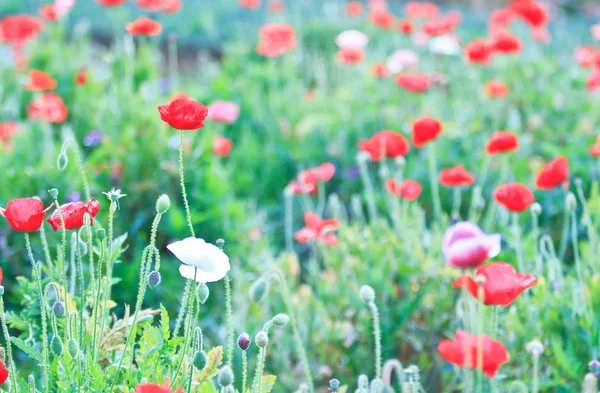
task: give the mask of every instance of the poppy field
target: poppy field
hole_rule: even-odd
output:
[[[453,392],[474,393],[599,393],[600,366],[600,133],[600,10],[592,5],[573,14],[570,6],[542,0],[507,0],[478,7],[395,0],[224,0],[205,6],[186,0],[63,0],[7,3],[0,5],[0,366],[0,392],[238,393],[390,393]]]

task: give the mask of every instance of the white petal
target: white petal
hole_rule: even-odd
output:
[[[214,282],[218,281],[224,278],[227,272],[227,271],[208,272],[204,272],[200,269],[199,269],[183,264],[179,268],[180,275],[187,279],[191,279],[201,283]]]
[[[501,235],[499,234],[492,234],[494,235],[489,235],[488,234],[487,239],[491,247],[490,246],[490,250],[488,253],[488,257],[491,258],[495,257],[500,253],[501,249]]]
[[[166,247],[184,264],[196,267],[205,272],[228,271],[230,267],[229,263],[229,259],[226,254],[221,251],[217,246],[207,243],[201,238],[189,237],[183,240],[173,243]]]

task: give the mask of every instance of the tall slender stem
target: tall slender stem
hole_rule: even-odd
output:
[[[230,279],[227,273],[224,278],[225,283],[226,299],[227,328],[228,330],[228,353],[227,364],[232,367],[233,356],[234,340],[233,334],[232,307],[231,290]]]
[[[184,133],[181,129],[180,134],[179,161],[179,168],[180,182],[182,194],[183,199],[186,213],[186,218],[189,229],[192,237],[195,237],[195,234],[192,223],[191,214],[187,197],[185,185],[184,172],[183,152],[184,148]]]
[[[429,177],[434,207],[434,221],[440,221],[442,212],[440,195],[439,190],[439,186],[437,176],[437,163],[436,152],[434,143],[429,143],[428,150]]]
[[[246,350],[242,350],[242,391],[240,392],[246,393],[247,375],[247,354]]]
[[[10,383],[9,392],[17,389],[17,375],[13,357],[12,354],[12,346],[10,336],[6,322],[6,317],[4,305],[3,296],[0,296],[0,314],[3,336],[4,334],[6,353],[10,371],[9,375],[10,379]]]
[[[375,366],[376,378],[379,379],[381,378],[381,374],[382,368],[381,363],[382,359],[381,336],[380,320],[379,315],[378,309],[374,301],[370,301],[368,305],[372,318],[374,341],[375,339]]]

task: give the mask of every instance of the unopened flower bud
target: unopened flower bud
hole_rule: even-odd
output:
[[[570,211],[576,210],[577,202],[575,195],[571,192],[569,192],[566,197],[566,201],[565,201],[567,209]]]
[[[534,356],[539,356],[544,351],[544,347],[542,343],[537,339],[535,339],[526,344],[526,348],[527,352],[528,352]]]
[[[531,214],[539,216],[542,212],[542,208],[540,204],[536,202],[530,206],[530,210]]]
[[[597,378],[594,374],[590,373],[587,373],[584,378],[583,385],[583,393],[596,393],[598,392],[597,385]]]
[[[84,228],[82,228],[79,232],[79,237],[82,242],[86,243],[90,241],[89,235],[86,229]]]
[[[288,315],[281,313],[279,314],[277,314],[272,320],[274,325],[280,327],[286,326],[290,319]]]
[[[4,294],[4,288],[1,284],[0,286],[0,296],[3,296]]]
[[[268,344],[269,341],[267,333],[265,331],[261,331],[255,336],[255,340],[256,344],[259,348],[265,348]]]
[[[37,393],[35,377],[34,374],[30,374],[28,377],[28,381],[29,393]]]
[[[207,359],[206,354],[202,351],[197,351],[194,356],[193,360],[193,364],[195,368],[199,370],[203,370],[206,366],[207,363]]]
[[[62,355],[64,347],[62,341],[59,336],[53,336],[51,340],[51,350],[53,354],[57,357],[59,357]]]
[[[59,193],[58,189],[54,188],[51,189],[47,191],[53,199],[57,199]]]
[[[253,283],[250,289],[250,297],[252,302],[257,303],[261,301],[266,295],[268,291],[268,284],[267,280],[261,278]]]
[[[166,194],[162,194],[158,199],[156,203],[156,210],[159,214],[163,214],[167,212],[170,207],[170,199]]]
[[[217,239],[216,244],[222,251],[225,243],[225,240],[221,238],[219,238],[220,239]]]
[[[330,391],[335,392],[339,389],[340,385],[340,381],[337,379],[331,379],[329,382],[329,387]]]
[[[79,354],[79,347],[75,339],[71,338],[68,342],[68,352],[72,359],[73,358],[77,358],[77,357]]]
[[[218,381],[221,386],[226,387],[232,384],[234,379],[233,373],[231,368],[227,365],[225,365],[221,370],[218,376]]]
[[[63,171],[66,167],[68,164],[68,157],[66,153],[65,152],[61,152],[61,153],[58,157],[57,162],[57,166],[60,171]]]
[[[240,349],[244,350],[244,351],[248,349],[251,343],[251,338],[248,333],[242,333],[238,338],[238,345]]]
[[[198,297],[201,304],[204,304],[208,298],[210,294],[209,288],[208,287],[205,283],[201,283],[198,287],[197,292]]]
[[[367,285],[363,285],[360,289],[360,297],[363,302],[367,304],[374,302],[375,298],[375,292],[373,288]]]
[[[106,230],[102,228],[99,228],[96,233],[97,236],[100,241],[103,241],[106,237]]]
[[[85,213],[83,219],[85,228],[86,226],[86,228],[90,226],[91,226],[91,217],[89,213]]]
[[[52,309],[53,313],[56,318],[60,319],[64,318],[66,310],[65,307],[64,303],[61,301],[56,301],[53,305]]]
[[[158,286],[161,282],[161,274],[157,271],[153,271],[149,273],[148,278],[148,286],[152,289],[153,289]]]

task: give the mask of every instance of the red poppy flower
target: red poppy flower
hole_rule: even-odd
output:
[[[439,19],[435,20],[430,20],[423,23],[422,28],[423,33],[429,36],[438,36],[448,34],[453,32],[457,26],[454,19],[444,18]]]
[[[547,44],[551,42],[551,36],[547,28],[545,27],[541,27],[537,28],[532,28],[531,32],[533,37],[535,41]]]
[[[429,77],[427,75],[421,74],[404,73],[397,76],[396,81],[397,85],[402,88],[411,92],[425,92],[429,90],[431,82]]]
[[[170,13],[178,11],[181,7],[181,0],[137,0],[136,6],[146,11],[151,12],[165,12]]]
[[[326,182],[332,178],[335,172],[335,168],[333,164],[326,162],[317,167],[312,168],[302,171],[298,174],[297,181],[292,181],[289,185],[294,193],[295,195],[304,194],[316,195],[318,189],[319,183]]]
[[[494,198],[496,202],[504,207],[509,211],[518,213],[527,210],[534,201],[534,195],[528,187],[519,183],[510,183],[499,186],[494,192]]]
[[[368,152],[373,161],[379,161],[383,158],[388,157],[395,158],[400,156],[404,156],[409,152],[410,148],[409,142],[404,136],[397,132],[388,130],[376,132],[369,140],[361,140],[358,145],[360,150],[363,151]]]
[[[44,72],[34,69],[29,72],[29,78],[27,83],[25,86],[25,90],[35,91],[54,90],[57,86],[57,82],[48,74]]]
[[[486,151],[488,155],[494,155],[514,151],[518,149],[519,145],[518,137],[513,133],[506,131],[497,131],[493,133],[486,146]]]
[[[44,19],[51,22],[56,21],[62,16],[59,9],[55,6],[56,5],[52,3],[50,4],[46,4],[40,7],[39,12],[40,16]]]
[[[492,80],[487,82],[484,89],[485,95],[492,98],[501,98],[507,96],[509,93],[509,89],[507,85],[500,81]]]
[[[85,67],[81,67],[78,72],[75,79],[75,84],[78,86],[84,86],[86,83],[87,85],[87,70]]]
[[[213,153],[218,156],[223,158],[228,156],[230,153],[233,146],[233,141],[225,137],[219,136],[214,140],[213,145]]]
[[[586,83],[586,87],[587,87],[589,91],[594,91],[600,88],[600,68],[596,68],[590,75]]]
[[[261,56],[270,57],[278,57],[290,51],[295,50],[297,46],[295,29],[290,25],[283,23],[273,23],[264,25],[259,30],[259,36],[261,40],[257,47],[257,51]]]
[[[492,33],[500,29],[504,29],[510,25],[513,21],[517,15],[509,8],[502,8],[493,11],[490,15],[488,22],[489,30]]]
[[[413,180],[407,179],[403,181],[399,184],[393,179],[386,179],[386,188],[389,193],[402,199],[410,201],[415,201],[420,195],[422,191],[422,186],[418,182]]]
[[[440,183],[446,187],[450,187],[465,186],[474,184],[475,178],[473,174],[469,172],[461,165],[457,165],[452,168],[443,169],[440,173],[439,178]]]
[[[440,11],[438,6],[436,4],[429,2],[424,3],[414,2],[408,2],[404,8],[404,12],[406,16],[413,19],[417,19],[421,18],[426,19],[432,19],[438,16]]]
[[[156,36],[160,34],[162,30],[162,25],[158,22],[146,17],[142,16],[133,22],[126,24],[126,31],[135,36],[139,35],[146,36]]]
[[[370,23],[375,25],[385,30],[388,30],[392,28],[395,22],[395,17],[392,13],[385,11],[380,10],[378,11],[372,11],[369,15],[368,19]]]
[[[488,65],[490,61],[493,54],[493,46],[488,40],[484,39],[476,39],[468,43],[464,48],[464,55],[465,59],[468,64],[473,64]]]
[[[304,214],[305,227],[295,233],[295,239],[301,243],[306,243],[312,240],[322,242],[331,247],[337,245],[338,241],[336,234],[333,231],[337,230],[340,225],[338,219],[327,219],[325,220],[313,213],[308,212]]]
[[[196,130],[204,127],[203,121],[205,120],[208,115],[208,111],[207,107],[200,103],[192,100],[181,99],[173,101],[167,105],[158,106],[158,110],[160,113],[161,119],[172,127],[178,130]]]
[[[526,290],[536,285],[537,281],[536,277],[529,274],[525,274],[517,273],[512,265],[500,261],[476,268],[475,277],[483,276],[484,280],[482,285],[483,293],[483,303],[486,305],[497,305],[506,307],[515,301],[517,297]],[[451,287],[456,288],[465,287],[474,298],[479,299],[478,293],[479,285],[476,280],[470,275],[466,275],[458,278]]]
[[[405,35],[409,35],[413,32],[414,28],[412,21],[408,20],[400,20],[398,24],[398,29],[401,33]]]
[[[493,33],[491,40],[494,52],[504,53],[509,54],[514,54],[520,52],[522,48],[522,44],[518,37],[506,30],[498,30]]]
[[[68,118],[68,110],[61,97],[54,93],[46,93],[41,96],[31,101],[28,107],[28,115],[31,120],[42,120],[51,123],[62,123]]]
[[[600,155],[600,136],[598,136],[594,145],[590,147],[589,152],[589,154],[593,157],[599,157]],[[3,139],[1,138],[2,134],[1,129],[2,128],[2,124],[0,122],[0,139]]]
[[[0,384],[3,384],[8,379],[9,373],[8,369],[7,369],[4,364],[0,359]],[[2,280],[2,272],[0,268],[0,284]]]
[[[135,389],[135,393],[183,393],[183,388],[180,387],[178,390],[174,391],[170,390],[169,383],[166,383],[163,387],[157,384],[149,383],[139,384]]]
[[[170,0],[164,7],[162,12],[168,14],[172,14],[180,11],[183,7],[182,0]]]
[[[13,16],[7,16],[0,21],[0,41],[2,41],[16,45],[21,44],[35,37],[41,31],[42,25],[42,20],[39,18],[27,15],[15,15]]]
[[[357,1],[351,1],[346,4],[345,13],[350,17],[357,17],[361,15],[363,11],[363,6],[361,2]]]
[[[4,144],[8,144],[10,141],[13,135],[16,134],[17,130],[17,123],[15,122],[0,122],[0,139]]]
[[[588,45],[584,45],[577,48],[574,53],[573,56],[578,65],[584,68],[588,68],[592,67],[597,64],[597,62],[600,57],[599,51],[592,46]]]
[[[126,2],[128,0],[95,0],[97,3],[105,7],[114,7],[122,4]]]
[[[277,14],[282,13],[285,9],[285,5],[282,1],[276,0],[272,0],[268,5],[268,11],[272,14]]]
[[[460,330],[456,331],[454,340],[443,340],[438,345],[438,350],[443,358],[450,363],[461,367],[476,368],[480,368],[488,377],[493,378],[501,366],[509,361],[510,357],[508,352],[502,343],[494,340],[487,335],[477,336],[472,336]],[[482,358],[483,362],[480,364],[479,352],[483,354]]]
[[[240,0],[239,2],[240,6],[248,9],[252,9],[255,10],[260,8],[261,4],[261,0]]]
[[[431,117],[425,117],[417,119],[413,122],[412,127],[412,141],[416,148],[420,148],[424,147],[428,142],[434,140],[442,133],[443,129],[442,123],[438,119]]]
[[[371,69],[372,75],[379,79],[380,79],[386,76],[387,74],[387,69],[385,65],[386,64],[377,63],[372,65]]]
[[[93,225],[95,216],[96,216],[100,209],[100,204],[95,199],[91,199],[88,203],[78,202],[71,202],[60,206],[60,211],[65,223],[65,229],[69,230],[72,229],[78,229],[84,226],[84,217],[86,213],[90,215],[90,224]],[[46,221],[51,224],[53,229],[55,232],[62,228],[62,222],[58,209],[53,212],[53,214]]]
[[[0,208],[0,215],[6,218],[9,224],[15,231],[22,232],[35,232],[41,227],[45,214],[52,208],[53,204],[45,209],[43,202],[35,198],[20,198],[8,202],[6,209]]]
[[[536,177],[535,184],[536,188],[542,190],[547,190],[555,188],[562,185],[567,185],[569,176],[569,167],[567,157],[558,157],[545,165]]]
[[[365,57],[365,53],[362,49],[354,48],[343,48],[338,51],[336,57],[337,61],[343,64],[357,64],[363,61]]]
[[[511,11],[527,22],[532,28],[546,26],[549,22],[549,13],[543,5],[534,0],[514,0],[510,6]]]

